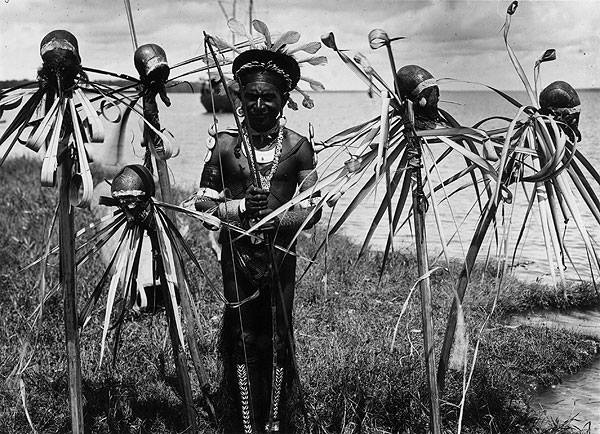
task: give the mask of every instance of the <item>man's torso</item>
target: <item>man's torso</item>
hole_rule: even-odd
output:
[[[289,129],[284,129],[283,134],[281,152],[277,163],[273,161],[258,165],[260,172],[267,177],[274,164],[277,164],[276,170],[273,174],[270,183],[269,208],[275,209],[292,198],[298,184],[298,174],[300,169],[298,151],[306,139]],[[246,190],[252,183],[252,177],[247,157],[236,133],[225,132],[218,136],[219,143],[216,147],[220,156],[221,172],[228,197],[232,199],[242,199]]]

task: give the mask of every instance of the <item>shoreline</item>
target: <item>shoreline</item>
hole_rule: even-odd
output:
[[[331,238],[327,273],[322,256],[298,287],[295,310],[300,369],[309,408],[329,432],[343,432],[353,426],[369,433],[378,429],[382,432],[420,432],[428,424],[426,389],[421,364],[419,296],[415,294],[402,321],[394,351],[389,348],[398,313],[415,278],[414,256],[394,252],[378,284],[382,255],[374,250],[357,262],[358,246],[342,235]],[[569,286],[567,301],[562,292],[536,283],[523,283],[507,277],[495,314],[481,337],[480,352],[466,402],[462,428],[465,433],[503,432],[564,433],[577,431],[555,427],[546,432],[530,407],[532,395],[541,386],[550,386],[569,373],[580,370],[597,360],[600,338],[590,338],[570,332],[526,326],[510,329],[505,322],[509,316],[537,309],[587,307],[600,301],[591,284]],[[137,427],[149,433],[181,431],[182,405],[172,384],[173,367],[168,350],[161,349],[161,338],[165,335],[163,315],[136,317],[126,324],[125,338],[113,371],[107,362],[98,370],[99,314],[92,319],[90,326],[82,332],[82,365],[86,403],[86,425],[93,432],[132,432]],[[2,241],[0,245],[0,279],[3,289],[0,299],[3,332],[0,342],[4,363],[0,363],[0,373],[8,378],[26,338],[27,317],[36,305],[38,269],[34,269],[18,274],[14,272],[41,255],[44,229],[56,199],[56,190],[39,188],[39,162],[22,159],[7,161],[0,171],[2,183]],[[38,350],[24,376],[30,413],[37,430],[44,432],[60,432],[70,423],[66,390],[60,296],[49,300],[38,340]],[[468,354],[472,355],[479,328],[493,301],[495,290],[491,277],[477,269],[464,301],[467,326]],[[194,296],[203,313],[201,346],[212,386],[216,389],[220,378],[216,346],[221,306],[209,293],[195,291]],[[461,264],[453,260],[449,274],[432,275],[437,351],[445,323],[455,276]],[[12,432],[29,431],[17,388],[6,382],[0,390],[0,423]],[[455,429],[459,414],[454,406],[462,395],[462,374],[454,370],[449,375],[442,410],[445,429]],[[190,221],[190,245],[208,268],[208,272],[218,285],[219,272],[200,224]],[[96,262],[79,274],[81,292],[88,294],[103,267]],[[76,210],[76,221],[79,227],[92,221],[91,212]],[[314,251],[313,240],[303,237],[300,249],[306,257]],[[48,289],[55,280],[56,263],[50,262]],[[205,432],[220,432],[206,421]],[[504,431],[513,422],[521,431]]]
[[[196,81],[189,81],[188,85],[177,86],[169,89],[169,93],[189,93],[200,94],[200,83],[207,80],[200,80]],[[21,85],[30,82],[35,81],[35,79],[6,79],[0,81],[0,89],[8,88]],[[308,94],[319,93],[366,93],[368,88],[360,89],[326,89],[320,92],[316,92],[312,90],[307,90]],[[445,92],[481,92],[494,93],[494,90],[476,88],[476,84],[472,83],[471,87],[467,87],[463,89],[445,89]],[[129,82],[125,80],[99,80],[100,83],[115,87],[127,85]],[[591,92],[600,92],[600,87],[596,88],[592,87],[590,88],[577,88],[576,91]],[[516,88],[514,89],[498,89],[503,92],[516,92],[523,93],[523,88]]]

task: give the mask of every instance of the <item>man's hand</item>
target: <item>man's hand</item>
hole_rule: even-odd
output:
[[[276,231],[279,227],[280,223],[280,219],[278,217],[274,217],[263,224],[258,230],[264,233],[272,233]],[[257,219],[261,219],[273,212],[273,209],[267,208],[260,211],[257,216]]]
[[[263,212],[268,209],[268,201],[267,199],[269,194],[268,190],[259,188],[254,186],[250,186],[246,192],[245,199],[245,203],[246,213],[249,219],[254,219],[263,217],[268,214]]]

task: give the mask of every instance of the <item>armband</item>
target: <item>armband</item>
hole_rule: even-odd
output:
[[[279,229],[283,232],[296,232],[304,222],[311,214],[315,206],[308,207],[296,210],[291,210],[283,214],[280,220]],[[314,212],[310,219],[304,227],[303,229],[306,230],[312,228],[319,220],[321,216],[321,210]]]
[[[207,187],[200,187],[196,195],[198,201],[199,200],[205,199],[219,200],[220,198],[220,194],[215,190],[211,188]]]
[[[206,212],[213,212],[217,206],[220,201],[222,200],[221,196],[217,191],[207,187],[201,187],[195,195],[194,206],[197,211]]]

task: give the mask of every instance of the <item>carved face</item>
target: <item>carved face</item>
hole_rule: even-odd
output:
[[[135,195],[126,195],[128,194],[115,197],[118,201],[119,207],[125,214],[128,220],[133,222],[140,223],[145,220],[149,213],[150,202],[147,197]]]
[[[111,190],[111,195],[117,202],[119,207],[125,214],[130,222],[142,223],[150,213],[150,200],[155,191],[154,182],[151,174],[144,166],[138,165],[130,165],[124,167],[115,177],[112,183]]]
[[[437,118],[438,114],[439,90],[437,86],[434,86],[426,89],[417,96],[416,101],[415,107],[415,111],[429,118],[433,119]]]
[[[43,66],[38,72],[41,78],[47,80],[56,85],[57,76],[59,76],[63,87],[68,87],[72,85],[81,69],[77,40],[74,35],[67,31],[63,30],[54,30],[46,35],[42,40],[40,46],[40,52],[43,62]]]
[[[274,127],[281,113],[286,98],[275,85],[266,81],[251,81],[242,88],[242,99],[245,105],[245,110],[247,114],[250,127],[257,132],[264,132],[269,130]]]

